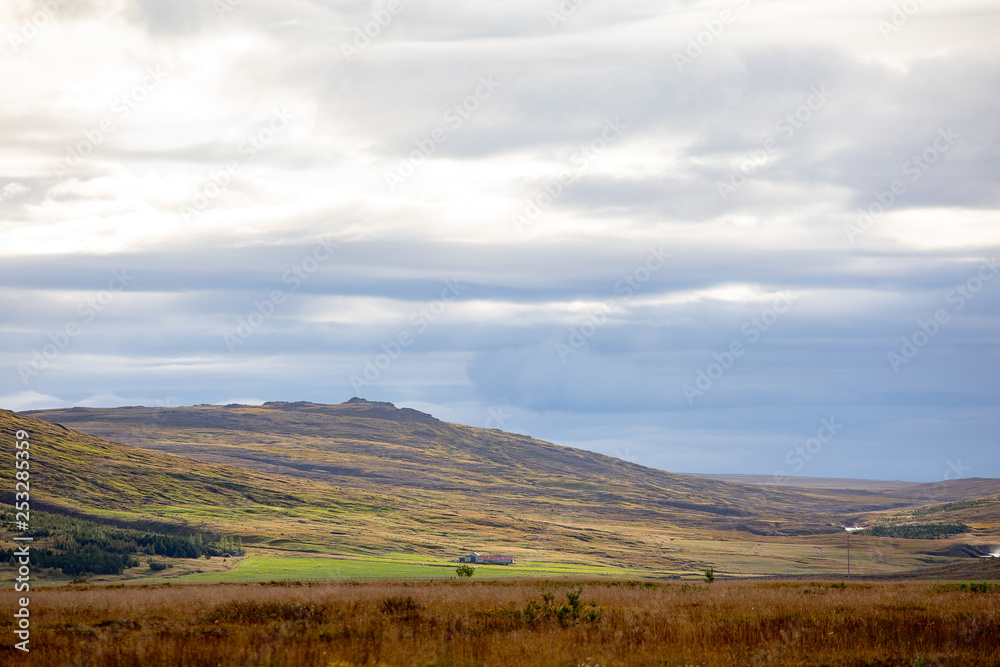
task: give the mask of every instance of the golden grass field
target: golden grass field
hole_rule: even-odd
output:
[[[31,590],[32,651],[26,655],[5,642],[0,649],[0,664],[52,666],[338,666],[557,666],[588,667],[621,665],[1000,665],[1000,591],[995,585],[980,593],[924,582],[888,583],[727,582],[678,584],[506,580],[451,582],[332,582],[301,584],[175,584],[132,586],[70,586]],[[0,632],[9,636],[14,600],[6,595],[0,608]]]

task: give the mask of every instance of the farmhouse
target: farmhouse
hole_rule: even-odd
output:
[[[481,555],[478,553],[474,552],[467,556],[460,557],[457,562],[464,563],[486,564],[499,565],[508,565],[514,563],[514,556],[507,554],[493,554]]]

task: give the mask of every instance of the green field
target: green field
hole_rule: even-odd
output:
[[[428,557],[405,555],[390,555],[382,558],[360,559],[355,558],[263,557],[251,557],[244,559],[233,569],[228,571],[186,575],[181,580],[195,582],[237,582],[283,580],[354,580],[377,579],[420,579],[424,580],[457,579],[455,568],[458,564]],[[605,568],[585,565],[543,562],[525,562],[507,566],[475,566],[474,580],[523,577],[648,578],[664,578],[674,573],[609,567]]]

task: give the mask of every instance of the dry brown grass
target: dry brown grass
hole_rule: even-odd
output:
[[[347,667],[357,665],[563,665],[567,666],[646,665],[1000,665],[1000,592],[942,592],[928,582],[838,586],[798,583],[718,582],[711,586],[607,582],[474,582],[326,583],[307,585],[172,585],[116,587],[78,586],[31,591],[32,653],[24,654],[11,648],[12,599],[7,595],[0,609],[0,632],[7,638],[0,650],[0,664],[60,666],[306,665]],[[579,612],[574,616],[566,594],[582,586]]]

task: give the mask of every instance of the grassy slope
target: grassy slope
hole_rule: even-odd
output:
[[[370,490],[401,489],[415,493],[475,495],[474,506],[495,506],[555,513],[570,507],[580,517],[664,521],[684,528],[748,528],[759,533],[833,531],[843,515],[902,506],[910,503],[869,494],[780,490],[738,485],[667,473],[590,452],[563,447],[524,436],[442,422],[419,412],[368,401],[329,406],[304,403],[278,403],[255,406],[48,410],[30,414],[109,439],[173,452],[204,461],[230,463],[256,470]]]
[[[143,449],[109,441],[27,416],[0,410],[0,477],[7,497],[13,488],[13,442],[18,429],[30,433],[31,470],[31,504],[36,509],[52,508],[69,514],[117,520],[123,524],[183,529],[205,529],[213,526],[239,532],[240,516],[266,516],[288,512],[304,505],[321,505],[330,514],[374,511],[385,502],[382,497],[355,491],[340,490],[323,485],[264,474],[232,466],[206,464],[183,457]]]
[[[740,574],[835,571],[841,562],[842,536],[835,525],[872,511],[902,508],[907,502],[868,493],[764,489],[664,473],[596,454],[561,447],[522,436],[442,422],[420,412],[360,401],[331,407],[305,403],[226,407],[81,409],[36,412],[31,414],[143,448],[109,442],[24,415],[0,411],[0,428],[7,443],[18,427],[32,432],[34,500],[131,522],[174,521],[207,530],[242,535],[246,541],[292,552],[375,555],[396,552],[452,558],[464,551],[510,550],[523,559],[673,570],[695,570],[711,564]],[[870,570],[888,572],[926,562],[911,545],[882,549],[888,556],[872,556]],[[2,448],[0,477],[10,477],[9,447]],[[769,537],[762,534],[816,533],[810,538]]]

